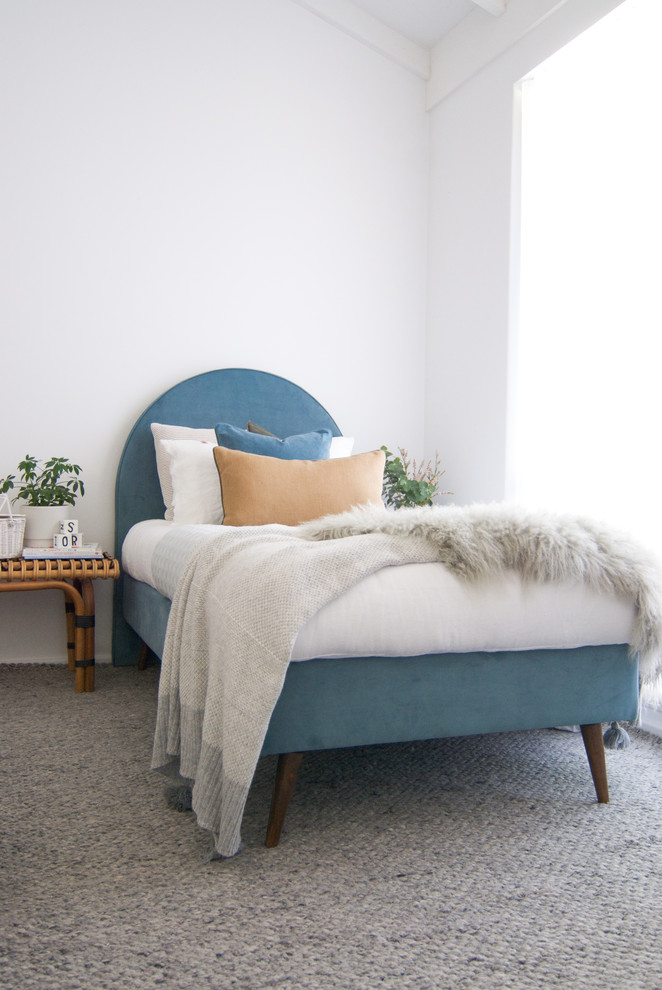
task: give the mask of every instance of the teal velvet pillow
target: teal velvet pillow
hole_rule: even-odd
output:
[[[291,460],[321,460],[329,458],[332,436],[331,431],[325,429],[291,436],[283,439],[273,436],[251,432],[226,423],[219,423],[215,428],[218,444],[223,447],[248,453]]]

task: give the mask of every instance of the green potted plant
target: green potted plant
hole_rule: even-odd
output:
[[[22,501],[25,505],[26,525],[25,542],[27,546],[49,546],[65,506],[74,506],[78,497],[84,495],[84,484],[80,476],[82,468],[63,457],[52,457],[46,460],[40,460],[29,454],[18,464],[17,474],[10,474],[0,480],[0,494],[14,492],[12,502]]]
[[[453,494],[449,492],[439,490],[439,481],[443,474],[438,453],[435,454],[435,461],[419,462],[410,459],[406,450],[399,448],[399,456],[394,455],[385,445],[380,448],[386,453],[386,461],[384,473],[383,498],[386,505],[396,509],[404,507],[432,506],[434,497],[438,494]]]

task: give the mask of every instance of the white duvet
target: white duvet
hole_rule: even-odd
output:
[[[293,647],[292,660],[305,660],[317,657],[370,656],[412,656],[430,653],[564,648],[630,642],[635,616],[634,607],[618,597],[597,592],[577,583],[542,584],[526,583],[513,571],[492,580],[474,583],[463,582],[437,562],[384,568],[361,582],[324,607],[302,628]],[[171,599],[190,553],[197,546],[225,531],[223,526],[201,525],[178,526],[164,520],[149,520],[136,525],[128,532],[122,551],[123,570]]]

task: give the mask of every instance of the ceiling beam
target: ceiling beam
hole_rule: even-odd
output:
[[[566,8],[584,7],[597,3],[610,3],[616,5],[624,0],[509,0],[503,16],[493,19],[485,16],[477,6],[433,47],[431,77],[427,89],[427,105],[429,110],[482,69],[494,59],[501,55],[551,16],[557,15]]]
[[[527,35],[537,30],[543,23],[548,22],[544,35],[545,43],[537,48],[536,61],[531,62],[526,48],[522,49],[518,72],[522,76],[609,12],[619,6],[625,0],[508,0],[504,15],[495,20],[486,17],[475,8],[433,47],[431,77],[427,87],[427,108],[431,109],[479,72],[492,61],[517,44]]]

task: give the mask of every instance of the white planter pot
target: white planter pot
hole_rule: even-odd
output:
[[[28,547],[44,548],[52,546],[52,539],[55,532],[59,531],[60,520],[67,517],[71,507],[65,506],[26,506],[24,510],[26,521],[24,545]]]

